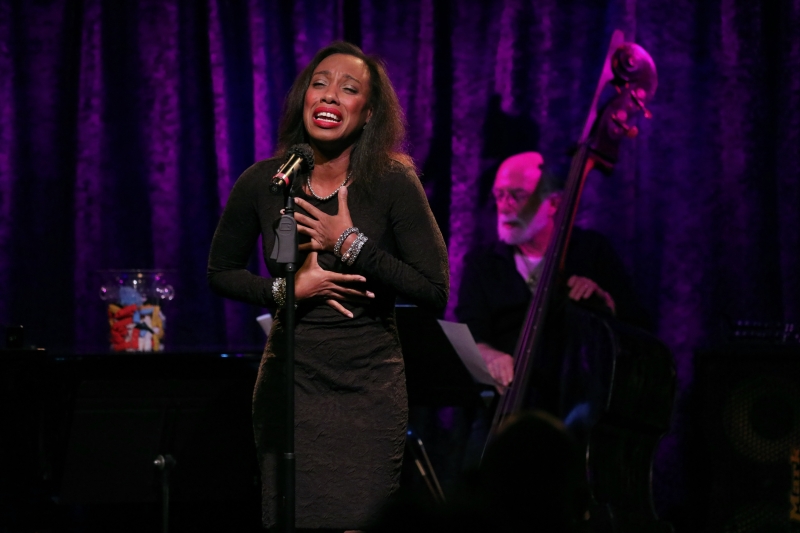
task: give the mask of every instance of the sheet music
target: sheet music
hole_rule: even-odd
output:
[[[273,321],[272,315],[268,312],[257,317],[256,320],[261,326],[263,330],[268,337],[270,333]]]
[[[440,326],[454,348],[467,369],[477,382],[496,387],[498,384],[489,372],[487,365],[482,357],[467,325],[462,323],[451,322],[442,320],[438,320]]]

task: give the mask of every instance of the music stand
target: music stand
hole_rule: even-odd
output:
[[[412,306],[397,306],[395,310],[399,335],[404,356],[409,405],[475,407],[484,406],[496,396],[494,387],[480,383],[472,376],[440,326],[434,313],[429,310]]]
[[[409,406],[427,408],[458,407],[466,409],[484,407],[495,397],[494,387],[479,383],[472,375],[443,330],[432,311],[412,306],[399,306],[395,309],[399,335],[404,356]],[[444,494],[420,436],[409,429],[406,447],[414,464],[432,497],[434,503],[444,503]]]

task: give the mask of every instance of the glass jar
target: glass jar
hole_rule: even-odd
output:
[[[174,288],[165,280],[165,270],[132,269],[130,270],[108,270],[100,271],[101,278],[100,299],[107,303],[107,313],[110,329],[109,333],[110,349],[114,351],[163,351],[166,320],[163,310],[163,304],[174,299]]]

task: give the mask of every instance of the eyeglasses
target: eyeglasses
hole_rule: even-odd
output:
[[[523,204],[531,197],[532,193],[520,188],[515,188],[513,189],[493,189],[492,194],[496,202],[499,203],[504,200],[518,204]]]

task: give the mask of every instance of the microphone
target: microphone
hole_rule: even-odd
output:
[[[291,187],[293,179],[302,171],[309,172],[314,169],[314,158],[312,148],[307,144],[296,144],[289,148],[287,152],[289,156],[288,160],[281,166],[276,174],[272,177],[269,189],[272,194],[276,195],[282,193],[286,187]]]

